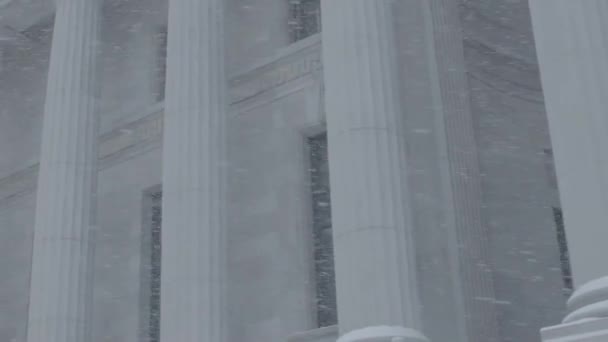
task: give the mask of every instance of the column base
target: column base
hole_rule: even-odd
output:
[[[564,319],[562,324],[541,329],[542,342],[603,342],[608,341],[608,277],[603,277],[598,279],[588,282],[576,290],[568,301],[567,305],[569,313]]]
[[[430,342],[427,338],[419,332],[415,330],[407,328],[390,326],[373,326],[375,327],[370,327],[354,330],[341,336],[336,342]]]
[[[542,342],[604,342],[608,341],[608,318],[590,318],[568,323],[564,323],[559,325],[548,327],[541,329]]]

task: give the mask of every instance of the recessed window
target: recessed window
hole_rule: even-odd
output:
[[[157,81],[156,83],[157,87],[156,92],[157,101],[163,101],[165,97],[166,76],[167,58],[167,45],[168,41],[167,28],[163,26],[157,33],[155,40],[156,45],[157,49],[156,56],[156,77]]]
[[[310,156],[310,167],[311,187],[313,206],[313,229],[316,301],[316,314],[318,327],[337,325],[337,316],[336,295],[334,261],[330,195],[329,175],[327,145],[327,137],[325,133],[309,138]]]
[[[320,32],[321,23],[320,0],[289,0],[290,6],[289,24],[291,40],[292,42],[296,42],[319,32]]]
[[[558,245],[560,256],[560,262],[564,286],[564,290],[568,296],[573,290],[573,282],[570,262],[564,222],[563,217],[562,209],[557,207],[553,207],[553,212],[554,220],[556,225]]]
[[[160,323],[161,259],[161,244],[162,194],[161,190],[158,186],[145,192],[143,202],[143,213],[141,271],[141,295],[140,322],[141,340],[144,342],[160,342]]]

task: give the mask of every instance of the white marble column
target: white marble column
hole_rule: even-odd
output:
[[[604,0],[535,0],[530,2],[531,12],[557,172],[571,262],[576,290],[568,303],[569,313],[561,325],[543,329],[542,333],[544,341],[589,341],[608,341],[608,249],[606,245],[608,239],[608,137],[608,2]]]
[[[326,108],[332,194],[332,219],[333,223],[339,324],[342,341],[357,341],[374,336],[374,341],[391,341],[395,337],[402,341],[427,341],[424,336],[412,329],[419,328],[419,308],[411,239],[412,221],[408,202],[405,169],[406,158],[404,142],[402,113],[399,100],[396,51],[392,15],[392,0],[322,0],[323,56],[326,97]]]
[[[92,298],[91,287],[91,238],[94,216],[96,180],[97,140],[97,119],[94,100],[96,84],[95,78],[99,5],[99,0],[57,0],[43,124],[42,143],[38,185],[30,292],[27,342],[90,342],[90,303]]]
[[[166,87],[163,163],[163,210],[161,290],[161,340],[187,342],[221,342],[225,340],[224,277],[225,250],[224,235],[224,193],[223,168],[225,157],[224,134],[227,111],[224,60],[223,12],[224,0],[169,0],[167,80]]]

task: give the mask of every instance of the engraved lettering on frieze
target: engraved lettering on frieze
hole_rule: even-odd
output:
[[[321,68],[320,56],[317,54],[311,54],[292,63],[279,66],[257,77],[236,84],[232,90],[233,100],[237,102],[243,99],[251,97],[273,88],[281,86],[289,82]]]
[[[162,134],[162,117],[160,113],[156,113],[153,118],[148,118],[123,128],[118,129],[104,137],[100,145],[100,157],[103,158],[111,155],[124,149],[146,140],[153,139]]]

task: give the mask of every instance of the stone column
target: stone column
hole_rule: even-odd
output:
[[[322,0],[322,10],[324,74],[326,90],[326,108],[332,194],[332,207],[339,324],[342,341],[390,341],[428,341],[414,329],[419,327],[419,308],[411,239],[412,222],[407,195],[406,175],[402,112],[399,99],[396,51],[392,13],[392,0]]]
[[[223,8],[225,0],[169,0],[167,80],[166,87],[163,158],[163,210],[161,292],[161,340],[187,342],[221,342],[225,340],[224,323],[224,256],[225,248],[223,163],[225,158],[224,131],[227,112],[226,84],[224,66]]]
[[[96,179],[97,141],[97,119],[95,105],[96,78],[95,78],[99,5],[99,0],[57,0],[56,11],[43,122],[42,144],[38,182],[29,308],[27,342],[90,342],[91,269],[92,251],[90,243],[94,219]]]
[[[561,325],[542,329],[543,341],[608,341],[608,250],[606,246],[608,233],[608,122],[608,2],[601,0],[572,1],[568,0],[530,0],[531,12],[549,124],[553,146],[571,263],[576,290],[568,302],[569,313]]]

